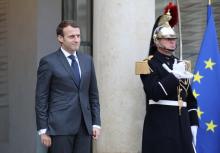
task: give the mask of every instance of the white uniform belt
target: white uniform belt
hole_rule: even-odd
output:
[[[179,106],[178,101],[166,100],[160,100],[156,102],[152,100],[149,100],[149,105],[155,105],[153,104],[158,105],[162,105],[175,106]],[[183,107],[186,107],[187,105],[187,103],[183,101]]]

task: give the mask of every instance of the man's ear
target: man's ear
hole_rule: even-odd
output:
[[[58,34],[57,38],[60,43],[63,43],[63,36],[59,35]]]

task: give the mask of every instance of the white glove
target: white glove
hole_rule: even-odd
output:
[[[193,138],[192,142],[194,145],[195,147],[196,145],[196,139],[198,126],[191,126],[191,130]]]
[[[184,61],[180,61],[178,64],[177,59],[175,59],[173,66],[173,74],[177,77],[179,78],[177,79],[191,79],[193,76],[193,74],[186,70],[186,63]]]
[[[193,76],[193,74],[187,71],[186,72],[186,67],[185,62],[182,61],[178,63],[177,62],[176,58],[173,65],[173,70],[170,69],[165,63],[161,65],[170,73],[173,73],[176,78],[179,79],[191,79]]]
[[[176,72],[184,73],[184,72],[186,68],[185,62],[181,61],[178,63],[176,58],[174,61],[173,67],[173,71],[178,71]]]

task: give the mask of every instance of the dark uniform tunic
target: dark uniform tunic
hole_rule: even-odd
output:
[[[167,65],[171,70],[173,65],[175,57],[173,56],[167,56],[162,54],[157,51],[154,55],[152,59],[147,62],[152,70],[151,74],[142,74],[141,77],[146,95],[147,103],[147,113],[145,117],[143,132],[142,149],[142,153],[194,153],[192,142],[192,135],[190,126],[194,125],[198,125],[197,108],[197,102],[192,93],[192,91],[188,81],[185,79],[178,80],[172,73],[168,73],[162,66],[163,63],[167,64]],[[182,107],[180,111],[178,106],[162,105],[153,104],[149,104],[149,100],[154,100],[152,101],[157,102],[160,100],[165,100],[178,101],[178,94],[177,89],[179,86],[181,89],[180,96],[183,101],[187,102],[187,107]]]

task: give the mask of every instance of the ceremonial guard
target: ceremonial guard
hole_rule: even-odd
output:
[[[189,70],[189,65],[186,61],[180,60],[173,55],[176,48],[176,41],[177,37],[173,27],[177,21],[176,17],[177,11],[176,5],[170,3],[165,9],[164,14],[157,19],[152,32],[152,41],[150,47],[149,57],[145,61],[147,71],[140,73],[140,75],[143,85],[144,90],[146,94],[147,110],[143,128],[142,153],[195,153],[196,133],[198,125],[197,106],[197,102],[193,95],[190,84],[190,79],[194,76]]]

